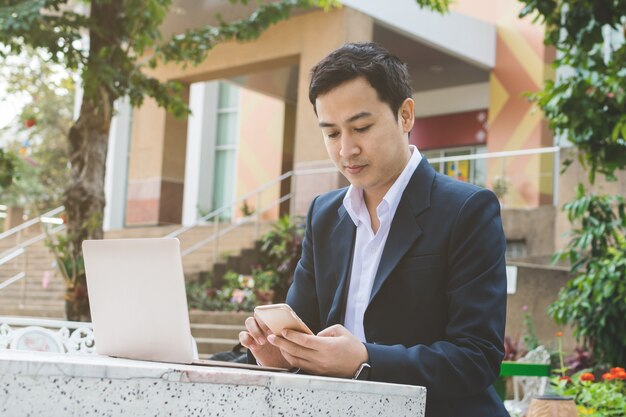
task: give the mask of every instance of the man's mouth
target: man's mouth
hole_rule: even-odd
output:
[[[345,165],[344,168],[347,173],[354,175],[358,174],[367,166],[365,165]]]

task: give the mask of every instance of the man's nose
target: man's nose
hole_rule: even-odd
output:
[[[360,153],[360,148],[357,142],[348,132],[347,134],[343,134],[341,138],[341,142],[340,157],[344,159],[348,159]]]

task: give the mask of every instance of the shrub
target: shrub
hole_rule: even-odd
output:
[[[605,373],[598,379],[593,373],[586,371],[579,372],[570,377],[566,376],[554,377],[552,383],[556,392],[560,395],[573,398],[577,406],[578,412],[580,416],[600,417],[623,416],[626,409],[626,373],[623,368],[616,367]]]

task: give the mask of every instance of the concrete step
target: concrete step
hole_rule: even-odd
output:
[[[31,309],[31,308],[40,310],[42,309],[51,308],[53,309],[64,308],[65,302],[63,298],[51,299],[32,299],[25,297],[23,304],[21,298],[0,300],[0,304],[4,307],[18,308],[25,309]]]
[[[216,324],[210,323],[203,324],[195,323],[190,325],[192,334],[195,338],[214,338],[237,339],[240,332],[245,330],[245,326],[239,325]]]
[[[32,317],[39,318],[43,317],[48,318],[53,318],[65,320],[65,316],[64,303],[53,308],[52,306],[42,306],[30,305],[26,308],[20,308],[16,306],[11,306],[0,304],[0,315],[5,316],[9,316]]]
[[[65,293],[61,292],[54,292],[41,294],[33,294],[26,292],[24,298],[28,303],[43,304],[54,303],[62,300]],[[17,301],[21,301],[22,296],[20,292],[8,292],[0,291],[0,302],[4,303],[8,303]]]
[[[244,326],[245,319],[253,314],[250,312],[229,312],[207,311],[191,310],[189,313],[190,322],[193,324],[200,324],[204,323],[234,325]]]
[[[207,355],[225,351],[230,351],[240,341],[237,339],[213,338],[195,338],[199,354]]]

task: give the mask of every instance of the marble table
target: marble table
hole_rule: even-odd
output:
[[[401,416],[424,417],[426,389],[422,387],[258,371],[229,368],[207,367],[127,360],[90,355],[52,354],[47,353],[0,350],[0,417],[47,416],[51,417],[88,416],[259,416]]]

